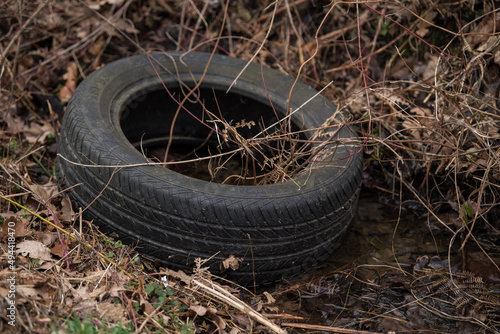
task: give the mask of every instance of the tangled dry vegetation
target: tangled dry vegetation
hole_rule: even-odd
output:
[[[500,331],[498,284],[500,280],[499,220],[500,172],[500,115],[498,111],[500,68],[500,9],[495,1],[469,1],[447,2],[421,0],[373,1],[276,1],[244,0],[226,1],[134,0],[3,1],[0,6],[0,122],[1,168],[0,245],[3,251],[0,277],[2,332],[60,333],[197,332],[276,332],[310,330],[345,332],[395,330],[441,332]],[[356,125],[365,156],[364,190],[377,193],[382,203],[412,213],[436,235],[446,235],[448,253],[460,254],[458,263],[431,255],[412,260],[412,267],[388,266],[374,276],[366,275],[360,267],[341,268],[306,283],[277,285],[274,291],[256,295],[223,282],[215,283],[200,263],[192,275],[156,267],[119,241],[99,233],[90,222],[82,220],[81,209],[72,207],[68,197],[56,186],[54,164],[64,107],[79,81],[101,66],[123,57],[155,51],[182,50],[212,51],[217,44],[217,52],[268,65],[298,78],[319,90],[350,115],[349,123]],[[15,226],[16,318],[16,327],[10,327],[5,297],[9,292],[9,226]],[[310,318],[299,302],[282,296],[304,294],[321,297],[323,317]],[[474,249],[475,263],[484,262],[488,271],[470,271],[468,250]]]

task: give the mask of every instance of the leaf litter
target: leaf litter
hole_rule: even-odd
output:
[[[275,12],[262,1],[236,1],[229,6],[227,29],[217,51],[271,66],[292,75],[300,74],[300,79],[319,90],[333,82],[323,93],[349,113],[351,122],[357,126],[365,157],[364,192],[377,198],[361,197],[359,215],[341,248],[327,263],[298,277],[252,293],[211,276],[199,265],[191,274],[160,267],[82,219],[79,210],[55,184],[54,163],[61,120],[65,106],[80,81],[96,69],[116,59],[144,52],[193,49],[210,52],[222,18],[222,2],[158,0],[143,1],[109,0],[86,2],[73,0],[47,1],[5,1],[1,3],[0,141],[2,151],[1,170],[0,245],[6,254],[9,222],[15,223],[17,288],[18,322],[14,330],[2,322],[2,332],[46,333],[55,327],[61,332],[69,332],[71,321],[91,319],[96,328],[127,328],[131,331],[152,332],[160,330],[187,333],[232,333],[261,332],[353,331],[499,332],[499,252],[500,116],[498,110],[500,67],[499,9],[495,2],[471,2],[447,3],[424,1],[369,2],[279,1]],[[8,269],[4,263],[0,271],[0,295],[8,295]],[[233,257],[220,264],[223,269],[237,270],[239,260]],[[37,217],[8,199],[36,213]],[[41,11],[28,21],[39,7]]]

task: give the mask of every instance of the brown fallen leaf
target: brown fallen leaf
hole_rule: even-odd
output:
[[[207,311],[215,324],[218,327],[219,331],[219,332],[223,332],[226,327],[227,326],[225,321],[219,316],[217,314],[217,310],[214,308],[208,308]]]
[[[268,292],[266,291],[264,291],[264,294],[267,300],[266,304],[271,304],[276,302],[275,298]]]
[[[10,216],[4,220],[4,223],[0,227],[0,239],[5,241],[7,237],[12,237],[12,232],[14,232],[14,237],[17,238],[29,236],[33,233],[29,226],[30,223],[28,219],[12,216]]]
[[[73,218],[75,213],[74,213],[69,196],[65,195],[67,196],[64,196],[61,202],[61,209],[58,213],[58,219],[62,221],[70,222]]]
[[[417,24],[417,28],[416,33],[418,36],[423,37],[429,32],[429,27],[432,25],[429,23],[433,23],[434,18],[438,15],[436,11],[429,11],[424,17],[425,21],[421,21]]]
[[[64,257],[65,253],[65,250],[61,243],[57,243],[50,249],[50,253],[57,256],[61,258]]]
[[[50,182],[44,185],[38,185],[36,184],[30,185],[31,190],[36,194],[40,203],[44,204],[51,198],[56,194],[58,193],[58,186],[54,182]]]
[[[166,274],[172,277],[176,278],[180,280],[186,284],[190,284],[192,279],[193,278],[180,270],[176,271],[169,269],[167,269],[165,273]]]
[[[16,287],[16,295],[17,293],[19,297],[29,299],[27,300],[32,300],[39,299],[37,292],[37,288],[36,290],[35,288],[23,285],[20,285]]]
[[[33,144],[38,142],[40,143],[44,143],[46,139],[49,135],[53,135],[55,132],[53,126],[48,123],[39,124],[38,122],[32,121],[29,127],[25,128],[23,132],[28,143]]]
[[[486,42],[489,38],[494,32],[495,26],[496,26],[498,32],[498,21],[495,25],[495,20],[499,20],[496,15],[488,15],[483,18],[478,25],[474,30],[473,34],[470,35],[466,38],[472,48],[476,48],[480,44]]]
[[[248,316],[244,314],[238,313],[233,311],[229,311],[228,313],[232,320],[234,322],[240,326],[240,327],[244,327],[248,332],[252,331],[252,330],[254,323],[252,319]]]
[[[18,218],[16,225],[15,237],[17,238],[24,237],[32,235],[33,232],[29,226],[30,225],[30,221],[28,219],[24,218]]]
[[[142,294],[140,294],[140,305],[141,309],[146,313],[144,314],[151,314],[155,311],[155,307],[146,299],[144,298]]]
[[[100,317],[105,318],[109,321],[113,322],[117,322],[121,320],[125,317],[126,313],[124,306],[121,304],[117,304],[109,302],[105,303],[99,303],[96,305],[96,309],[100,316]]]
[[[57,232],[37,232],[36,235],[37,240],[41,241],[45,246],[51,246],[57,238],[58,236]]]
[[[70,62],[67,67],[67,73],[62,78],[66,80],[65,84],[61,89],[59,94],[59,98],[61,102],[68,102],[72,96],[76,87],[78,73],[76,64],[74,62]]]
[[[199,305],[191,305],[190,304],[189,309],[193,311],[199,316],[204,317],[208,310],[206,307]]]
[[[23,121],[20,117],[15,116],[12,112],[7,112],[4,116],[3,120],[7,125],[7,132],[14,134],[16,134],[22,132],[26,127]]]
[[[230,268],[233,270],[237,270],[239,267],[239,266],[243,259],[242,258],[238,258],[231,254],[229,257],[221,262],[221,271],[224,271]]]
[[[38,259],[42,261],[51,261],[52,259],[49,248],[42,243],[38,241],[30,240],[25,240],[17,245],[17,251],[15,252],[24,256],[28,256],[31,258]]]

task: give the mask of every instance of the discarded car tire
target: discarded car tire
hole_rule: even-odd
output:
[[[218,92],[220,101],[226,100],[225,92],[237,76],[241,73],[227,98],[231,106],[237,102],[271,106],[273,116],[266,119],[266,126],[287,114],[289,92],[295,82],[292,78],[267,67],[251,64],[242,72],[247,63],[241,60],[225,56],[200,53],[170,53],[133,56],[109,64],[89,75],[78,87],[69,103],[63,120],[57,163],[58,179],[61,185],[80,206],[85,208],[84,217],[91,219],[106,232],[115,232],[123,242],[138,246],[138,250],[172,268],[183,269],[193,268],[195,258],[210,259],[204,266],[210,266],[214,272],[244,284],[272,282],[297,273],[328,258],[339,244],[351,221],[361,186],[362,158],[353,140],[353,130],[342,124],[342,117],[332,103],[305,84],[296,83],[291,96],[292,122],[317,149],[321,145],[327,149],[312,159],[302,171],[282,182],[252,186],[229,185],[197,179],[161,166],[149,164],[152,160],[146,158],[137,143],[168,137],[177,105],[170,103],[166,88],[175,90],[181,100],[186,87],[193,87],[203,78],[200,88],[208,92]],[[204,138],[210,130],[202,115],[193,115],[181,110],[175,122],[175,137]],[[232,255],[242,259],[237,270],[220,271],[222,261]],[[252,119],[252,110],[240,113],[238,106],[227,122]],[[265,118],[261,108],[254,107],[256,124]],[[321,135],[313,130],[326,125]]]

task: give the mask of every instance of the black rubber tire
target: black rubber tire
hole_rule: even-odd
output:
[[[179,87],[179,81],[193,86],[201,77],[211,55],[202,53],[169,53],[134,56],[111,63],[89,75],[78,87],[69,103],[63,120],[57,164],[58,179],[63,189],[79,184],[67,191],[83,208],[92,203],[83,215],[95,221],[106,232],[116,232],[123,242],[138,245],[139,250],[172,268],[192,268],[195,258],[210,259],[208,263],[216,274],[221,261],[232,255],[244,258],[239,270],[227,270],[224,275],[243,284],[252,284],[254,272],[258,284],[295,274],[326,259],[339,244],[351,221],[361,186],[362,160],[358,147],[352,143],[353,132],[348,126],[331,129],[337,132],[328,154],[291,180],[262,186],[236,186],[205,181],[186,176],[161,166],[144,166],[117,168],[81,166],[92,164],[104,166],[120,166],[149,162],[130,142],[151,131],[151,137],[168,135],[175,108],[164,110],[154,94],[165,91],[158,74],[167,88]],[[285,114],[288,96],[294,79],[275,70],[250,63],[230,92],[269,105],[269,99],[281,117]],[[306,103],[293,117],[293,122],[302,129],[315,129],[323,124],[338,110],[332,103],[305,84],[299,83],[294,88],[290,105],[293,111]],[[201,86],[225,91],[247,63],[241,60],[214,54]],[[177,121],[185,136],[196,130],[199,122],[182,112]],[[313,130],[304,135],[311,139]],[[127,115],[134,109],[134,117]]]

